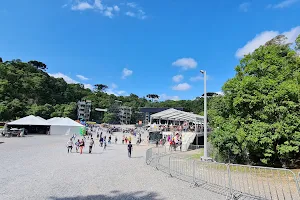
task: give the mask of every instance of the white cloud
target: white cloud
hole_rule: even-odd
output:
[[[287,43],[294,43],[296,39],[300,33],[300,26],[298,26],[291,29],[292,30],[283,33],[281,33],[287,37]]]
[[[105,90],[105,94],[106,93],[111,95],[112,94],[116,96],[118,96],[118,94],[113,91],[115,90],[111,89],[107,88],[109,89]]]
[[[79,84],[79,82],[78,82],[66,75],[60,72],[52,74],[49,73],[49,75],[55,78],[62,78],[69,84]],[[87,89],[93,90],[94,86],[90,84],[83,84],[84,88],[89,88]],[[88,80],[87,78],[81,75],[76,75],[79,79],[79,76],[81,76],[85,78],[86,79],[80,79],[83,80]]]
[[[108,10],[104,11],[103,15],[108,17],[111,18],[114,16],[112,12]]]
[[[94,87],[90,84],[84,84],[84,88],[88,89],[93,90]]]
[[[50,74],[49,72],[49,75],[55,78],[62,78],[69,84],[74,84],[79,83],[68,76],[59,72],[58,73]]]
[[[125,95],[126,93],[126,91],[124,91],[120,90],[122,91],[117,91],[117,94],[120,95]]]
[[[112,83],[111,86],[112,89],[115,89],[119,87],[114,83]]]
[[[183,80],[184,78],[184,76],[182,75],[175,75],[177,76],[173,76],[172,79],[174,82],[179,82]]]
[[[138,18],[143,20],[144,19],[148,18],[147,17],[145,12],[141,9],[139,9],[138,12]]]
[[[249,2],[245,2],[239,5],[239,10],[243,12],[248,12],[249,8],[251,5],[251,3]]]
[[[131,9],[124,14],[130,17],[135,17],[139,19],[143,20],[147,18],[147,16],[142,7],[141,7],[137,4],[135,2],[131,2],[124,4]]]
[[[263,45],[268,41],[272,39],[278,35],[280,33],[276,31],[265,31],[255,36],[255,38],[248,42],[247,43],[244,47],[238,49],[236,53],[236,57],[238,58],[242,58],[243,56],[253,52],[256,49],[262,45]]]
[[[158,95],[160,96],[160,100],[171,100],[178,101],[180,99],[179,96],[169,96],[165,94],[160,94],[162,95]]]
[[[188,90],[192,87],[187,83],[182,83],[180,84],[179,84],[175,86],[172,87],[173,90],[183,91]]]
[[[90,9],[91,10],[96,10],[100,11],[100,13],[104,16],[111,18],[113,18],[114,14],[114,12],[119,12],[120,10],[121,9],[117,6],[111,7],[103,4],[101,0],[94,0],[94,3],[89,3],[83,0],[73,0],[73,4],[71,7],[72,10],[77,10],[82,11]]]
[[[197,81],[203,80],[204,78],[204,76],[202,75],[198,75],[200,76],[192,77],[191,76],[190,81],[196,82]]]
[[[197,62],[192,58],[183,58],[179,59],[172,63],[173,66],[181,67],[185,70],[195,68],[197,67]]]
[[[236,55],[237,58],[242,58],[243,56],[248,54],[254,52],[254,50],[258,48],[262,45],[269,41],[281,33],[279,31],[265,31],[255,36],[255,38],[248,42],[247,43],[244,47],[238,49],[235,55]],[[295,40],[300,33],[300,26],[292,28],[290,31],[284,32],[282,34],[284,35],[288,38],[286,42],[290,43],[294,43]]]
[[[122,78],[125,79],[127,77],[132,75],[133,73],[133,71],[126,68],[124,68],[122,72]]]
[[[124,11],[124,14],[131,17],[135,17],[142,20],[147,18],[146,14],[143,10],[142,7],[137,4],[133,2],[125,3],[121,3],[118,5],[113,5],[103,4],[103,0],[68,0],[72,3],[69,4],[72,10],[77,11],[93,10],[97,11],[102,14],[102,15],[107,17],[112,18],[121,10],[119,6],[121,5],[125,6],[130,10]],[[68,4],[63,5],[63,7],[69,6],[68,5]]]
[[[72,6],[71,9],[74,10],[80,10],[81,11],[89,9],[93,9],[93,6],[90,4],[86,2],[78,2],[78,4]]]
[[[289,7],[294,4],[300,1],[298,0],[284,0],[277,4],[269,4],[268,7],[269,8],[281,9]]]
[[[120,10],[120,8],[116,5],[113,7],[115,11],[119,12]]]
[[[112,94],[116,96],[127,96],[127,92],[122,90],[118,91],[117,91],[113,89],[108,89],[105,91],[106,93],[111,95]]]
[[[101,0],[95,0],[94,3],[94,7],[100,10],[104,10],[104,6],[105,7],[102,3]]]
[[[131,12],[130,13],[129,11],[124,14],[131,17],[135,17],[135,13]]]
[[[88,80],[90,79],[82,75],[75,75],[81,80]]]
[[[128,4],[127,2],[127,6],[131,7],[132,8],[136,8],[137,6],[137,4],[133,2],[129,2]]]

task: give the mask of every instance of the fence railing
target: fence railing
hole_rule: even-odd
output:
[[[298,176],[292,171],[287,169],[283,169],[263,167],[212,162],[206,162],[195,160],[181,158],[173,154],[164,147],[155,147],[147,150],[146,155],[146,163],[168,174],[173,177],[192,183],[196,186],[202,187],[206,189],[223,195],[227,197],[227,199],[251,199],[290,200],[300,200],[300,188],[299,184],[300,180],[300,172]]]

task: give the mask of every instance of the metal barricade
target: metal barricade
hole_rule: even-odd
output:
[[[151,165],[173,177],[189,182],[206,189],[223,195],[230,199],[249,199],[292,200],[300,200],[300,188],[299,184],[300,180],[300,171],[298,177],[293,171],[286,169],[263,167],[233,164],[229,164],[213,162],[205,162],[182,158],[174,156],[166,147],[155,147],[147,150],[146,155],[146,162]]]
[[[169,163],[168,161],[169,169],[169,173],[170,175],[178,178],[189,182],[193,181],[193,169],[194,165],[193,160],[186,160],[186,159],[173,156],[169,156]]]
[[[225,195],[230,196],[230,186],[229,173],[227,165],[223,163],[209,162],[198,161],[194,161],[194,181],[195,185],[200,186],[207,189],[217,193]]]
[[[299,185],[296,174],[290,170],[286,169],[273,168],[265,167],[260,167],[244,165],[232,164],[228,165],[230,173],[229,175],[232,185],[232,195],[236,197],[243,196],[248,196],[253,198],[270,199],[279,200],[283,199],[288,200],[295,200],[300,199],[300,192]]]

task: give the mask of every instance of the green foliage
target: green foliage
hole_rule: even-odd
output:
[[[152,101],[156,99],[159,99],[159,95],[155,94],[148,94],[146,97],[152,100]]]
[[[46,64],[43,63],[38,61],[32,60],[34,61],[32,61],[27,62],[38,69],[45,70],[47,69],[47,68]]]
[[[95,90],[97,92],[103,92],[109,87],[107,85],[101,84],[96,84],[95,87],[96,87]]]
[[[106,123],[113,123],[117,121],[117,117],[116,113],[106,112],[104,115],[103,122]]]
[[[300,145],[300,87],[299,83],[300,69],[300,61],[295,51],[285,44],[283,37],[277,37],[258,49],[253,53],[244,57],[236,68],[236,76],[225,83],[223,89],[225,96],[214,98],[209,105],[209,113],[214,131],[210,138],[212,143],[219,151],[222,156],[232,162],[243,163],[249,163],[257,165],[278,166],[295,167],[300,165],[300,155],[299,151]]]
[[[46,65],[37,61],[31,61],[27,63],[22,62],[19,60],[14,60],[0,63],[0,120],[10,120],[26,116],[26,115],[31,114],[37,115],[44,118],[49,118],[53,116],[68,116],[76,120],[76,102],[91,93],[89,89],[84,89],[83,85],[77,84],[68,84],[61,78],[57,79],[48,75],[49,74],[43,71],[46,69]]]
[[[164,107],[168,108],[175,107],[183,107],[187,112],[201,113],[203,110],[203,99],[201,98],[194,101],[185,100],[179,101],[151,102],[144,97],[140,98],[134,94],[127,96],[120,96],[110,95],[104,92],[109,86],[102,84],[95,85],[95,92],[84,88],[83,84],[68,84],[61,78],[55,78],[50,76],[45,71],[47,68],[46,64],[38,61],[30,61],[27,63],[17,59],[12,61],[0,62],[0,120],[10,120],[23,117],[30,114],[37,115],[44,118],[57,117],[69,117],[73,119],[77,119],[76,112],[76,102],[82,99],[87,99],[92,101],[91,120],[101,121],[105,117],[105,121],[111,121],[111,116],[103,116],[103,113],[95,111],[95,108],[108,108],[114,115],[114,120],[117,121],[117,114],[114,108],[116,100],[121,101],[122,105],[131,107],[133,114],[131,119],[131,123],[137,123],[139,118],[137,113],[140,107]],[[159,99],[158,95],[152,94],[151,99]]]
[[[300,50],[300,34],[299,34],[296,40],[296,50]]]

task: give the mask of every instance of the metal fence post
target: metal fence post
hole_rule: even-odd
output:
[[[169,156],[169,161],[168,159],[169,164],[168,162],[169,168],[169,173],[170,177],[172,177],[171,168],[171,156]]]
[[[158,156],[156,162],[156,169],[159,170],[158,168],[158,164],[159,162],[160,156]]]
[[[196,170],[195,167],[196,169],[195,162],[197,161],[193,160],[193,178],[194,186],[198,186],[198,183],[197,185],[195,174]]]
[[[231,177],[230,164],[227,164],[228,176],[229,187],[230,191],[230,196],[229,194],[230,198],[234,199],[233,198],[233,193],[232,188],[233,190],[232,185],[232,181]]]

